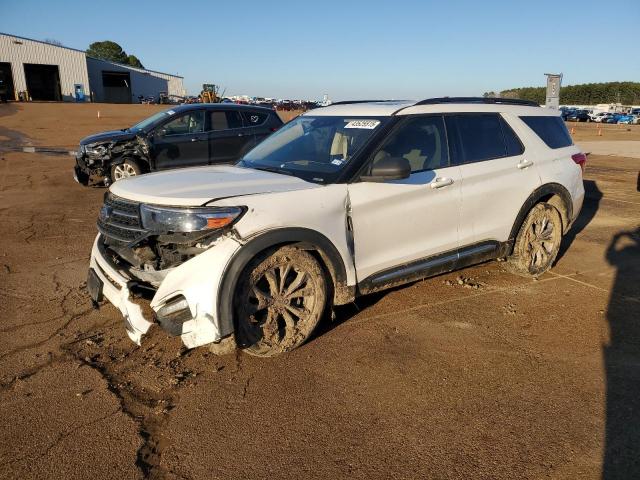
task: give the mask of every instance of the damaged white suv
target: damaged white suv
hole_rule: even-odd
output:
[[[236,166],[199,167],[151,174],[116,182],[105,196],[91,258],[88,289],[96,303],[105,297],[122,312],[129,337],[138,343],[154,322],[182,339],[187,347],[224,342],[263,357],[299,347],[311,334],[327,308],[353,301],[356,296],[502,257],[514,272],[537,276],[552,267],[563,237],[580,211],[584,195],[582,172],[587,158],[574,144],[558,112],[525,101],[475,98],[442,98],[413,102],[384,101],[344,102],[309,112],[293,120],[247,154]]]

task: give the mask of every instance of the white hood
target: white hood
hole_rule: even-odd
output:
[[[259,170],[229,166],[205,166],[157,172],[117,181],[109,189],[114,195],[135,201],[152,204],[180,206],[201,206],[214,200],[227,197],[315,188],[319,186],[298,178]]]

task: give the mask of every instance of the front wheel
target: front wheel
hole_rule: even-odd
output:
[[[142,171],[139,165],[135,160],[129,159],[125,159],[122,163],[112,166],[111,171],[111,178],[113,182],[123,179],[139,175],[143,172]]]
[[[268,357],[291,350],[301,345],[310,336],[320,320],[326,306],[327,286],[324,272],[318,261],[308,252],[289,246],[285,246],[264,255],[259,256],[248,264],[241,276],[234,300],[236,338],[238,345],[252,355]]]
[[[508,257],[506,265],[509,270],[520,275],[538,277],[551,268],[558,254],[562,237],[562,221],[558,209],[547,203],[539,203],[531,209],[521,227],[516,238],[512,255]]]

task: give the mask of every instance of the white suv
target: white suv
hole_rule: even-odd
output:
[[[154,173],[114,183],[105,197],[91,258],[87,288],[97,304],[104,296],[122,312],[129,337],[138,343],[154,322],[181,338],[188,348],[208,344],[236,345],[255,355],[268,356],[296,348],[308,338],[327,309],[353,301],[354,297],[501,257],[513,272],[538,277],[552,266],[563,237],[580,211],[584,195],[582,176],[586,158],[574,144],[558,112],[521,100],[441,97],[417,102],[395,101],[341,102],[300,115],[252,150],[236,166],[210,166]]]

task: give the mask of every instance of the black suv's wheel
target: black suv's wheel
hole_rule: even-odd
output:
[[[557,256],[562,238],[562,221],[559,213],[555,207],[546,203],[539,203],[534,206],[528,214],[521,227],[516,238],[512,255],[507,258],[506,267],[513,272],[518,274],[537,277],[550,269]]]
[[[326,278],[319,262],[309,253],[290,246],[286,246],[256,258],[246,267],[241,276],[234,300],[236,338],[238,345],[252,355],[263,356],[271,356],[294,349],[303,343],[311,334],[319,322],[325,308],[327,292]]]
[[[131,159],[125,159],[122,163],[115,165],[111,166],[111,177],[112,183],[121,179],[139,175],[142,173],[142,169],[136,161]]]

